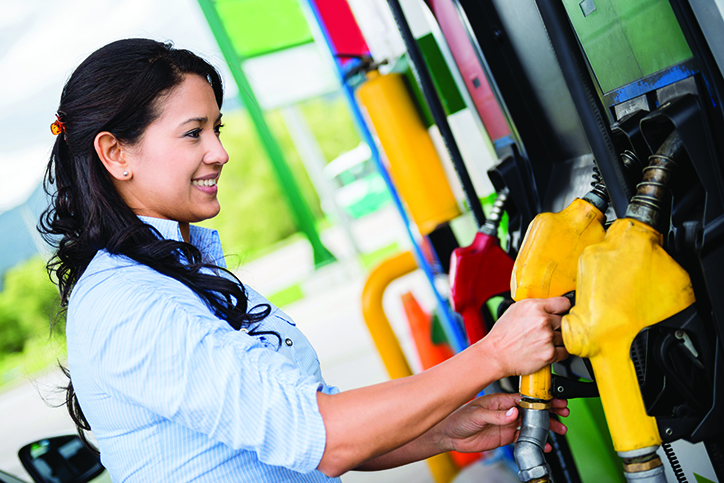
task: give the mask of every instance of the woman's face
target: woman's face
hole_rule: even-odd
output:
[[[221,116],[212,88],[206,80],[196,75],[188,75],[183,82],[171,91],[160,103],[161,115],[148,126],[139,143],[123,149],[130,178],[117,184],[120,193],[127,205],[138,215],[174,220],[181,223],[198,222],[215,216],[221,210],[217,198],[217,183],[223,166],[229,158],[219,139]]]

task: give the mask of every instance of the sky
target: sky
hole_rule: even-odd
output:
[[[211,32],[196,0],[0,0],[0,166],[4,172],[0,179],[0,213],[24,202],[41,181],[54,139],[49,127],[54,120],[63,85],[77,65],[94,50],[114,40],[131,37],[144,37],[173,42],[176,47],[189,49],[205,58],[222,71],[227,98],[237,96],[237,90]]]

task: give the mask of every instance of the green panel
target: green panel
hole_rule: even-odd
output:
[[[457,112],[465,108],[466,106],[453,77],[438,45],[431,33],[416,39],[430,72],[446,113],[448,116]]]
[[[402,74],[404,76],[406,84],[411,95],[415,106],[419,115],[422,120],[425,127],[429,129],[434,123],[432,116],[423,94],[416,80],[410,65],[408,55],[404,54],[393,65],[391,72]]]
[[[314,41],[297,0],[217,0],[214,4],[237,53],[242,58],[248,58],[280,50]]]
[[[692,57],[692,53],[688,46],[668,0],[587,0],[588,4],[595,3],[595,10],[585,17],[579,0],[563,0],[567,12],[603,92],[608,92],[636,80],[677,64]]]
[[[603,409],[599,398],[569,399],[570,415],[562,421],[570,428],[566,434],[579,473],[584,483],[595,483],[599,482],[616,483],[627,483],[623,473],[623,467],[620,459],[616,453],[605,420]]]

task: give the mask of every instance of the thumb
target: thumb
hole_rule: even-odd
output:
[[[518,418],[518,411],[517,407],[512,407],[506,410],[489,411],[486,418],[488,423],[493,424],[500,426],[508,425],[514,421]]]

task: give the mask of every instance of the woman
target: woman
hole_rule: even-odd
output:
[[[512,442],[518,425],[517,395],[493,395],[463,405],[491,382],[508,375],[529,373],[567,356],[556,331],[569,302],[563,298],[514,304],[485,339],[443,364],[416,376],[341,393],[323,382],[315,352],[287,316],[225,270],[217,233],[190,225],[218,214],[217,182],[228,157],[220,142],[222,87],[217,71],[192,53],[150,40],[132,39],[114,42],[93,53],[76,70],[65,85],[53,130],[58,133],[46,175],[46,186],[54,201],[42,219],[43,232],[60,240],[55,258],[49,265],[58,282],[63,306],[67,307],[68,361],[73,383],[68,388],[68,408],[80,429],[94,429],[103,463],[116,481],[328,481],[351,469],[372,470],[397,466],[449,450],[480,451]],[[555,402],[556,412],[566,416],[565,401]],[[551,420],[552,429],[562,433],[566,427]]]

